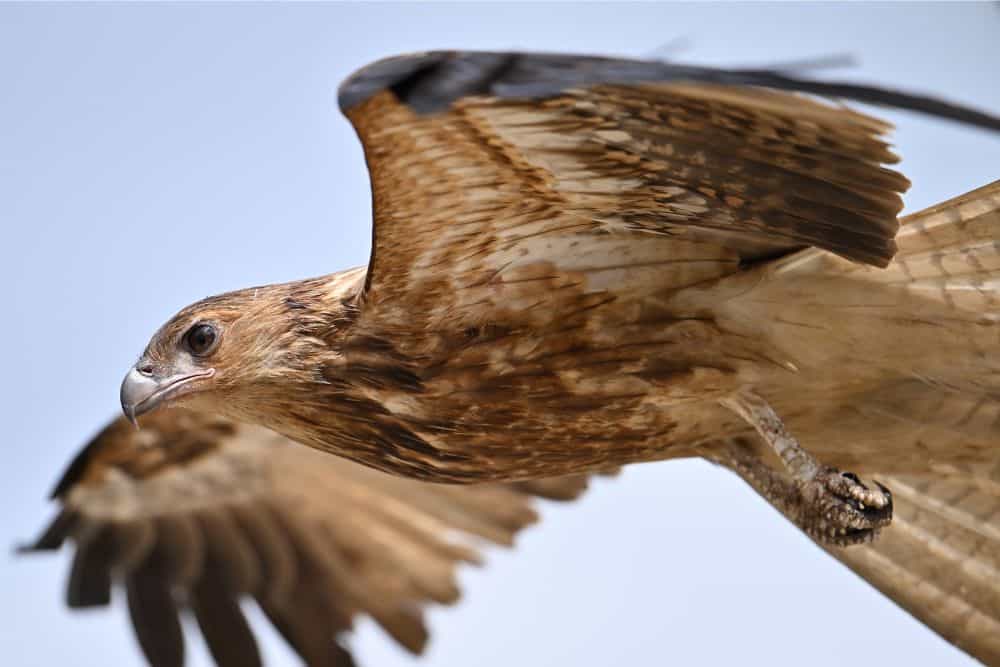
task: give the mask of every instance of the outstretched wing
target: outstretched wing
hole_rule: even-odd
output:
[[[447,487],[396,478],[293,443],[269,431],[175,410],[144,417],[142,431],[136,431],[122,417],[110,424],[78,455],[54,493],[62,505],[60,513],[30,550],[56,549],[68,538],[76,545],[66,599],[73,608],[107,605],[115,582],[125,587],[131,619],[141,648],[153,666],[182,665],[185,647],[178,612],[191,610],[218,665],[246,667],[261,663],[256,643],[238,601],[250,596],[308,665],[353,665],[349,651],[338,640],[359,614],[370,614],[400,645],[419,653],[428,638],[420,607],[427,602],[450,604],[460,597],[453,571],[460,562],[478,562],[477,541],[510,545],[517,531],[536,520],[530,495],[569,500],[583,491],[587,480],[579,477],[502,486]]]
[[[891,259],[905,178],[883,165],[897,161],[882,137],[889,125],[839,106],[828,105],[782,89],[848,97],[945,116],[1000,130],[1000,120],[935,100],[868,87],[806,81],[760,70],[717,70],[655,62],[559,55],[469,52],[437,52],[390,58],[362,69],[342,84],[340,104],[361,138],[371,176],[375,223],[373,254],[366,283],[366,308],[378,311],[388,327],[424,317],[427,303],[470,321],[502,299],[485,288],[585,275],[595,284],[608,284],[612,271],[655,269],[664,287],[680,286],[733,271],[743,262],[812,245],[860,262],[884,266]]]

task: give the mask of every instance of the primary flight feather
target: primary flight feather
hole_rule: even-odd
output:
[[[801,94],[834,96],[918,111],[998,130],[1000,119],[934,99],[865,86],[810,81],[759,70],[717,70],[653,62],[541,54],[438,52],[390,59],[364,68],[341,86],[340,103],[362,141],[373,187],[374,230],[370,265],[309,280],[252,288],[206,299],[184,309],[157,332],[122,385],[122,407],[131,421],[166,404],[270,429],[293,441],[391,473],[436,483],[514,482],[594,472],[636,462],[698,455],[735,471],[793,522],[948,638],[985,660],[1000,659],[1000,578],[996,565],[1000,417],[997,304],[1000,183],[911,217],[897,234],[906,178],[888,166],[897,160],[886,142],[887,123]],[[898,525],[872,546],[839,548],[868,543],[894,520]]]

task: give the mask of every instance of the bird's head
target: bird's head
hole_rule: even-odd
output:
[[[127,373],[120,388],[123,413],[134,423],[138,416],[162,406],[177,404],[238,419],[247,419],[243,413],[252,406],[261,407],[271,394],[285,390],[301,371],[316,347],[328,341],[324,318],[311,316],[323,308],[323,283],[301,282],[247,289],[204,299],[181,310],[154,334],[141,357]]]

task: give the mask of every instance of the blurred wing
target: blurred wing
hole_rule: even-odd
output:
[[[709,83],[732,86],[756,86],[811,94],[912,111],[987,129],[1000,130],[1000,120],[997,116],[930,96],[857,83],[812,80],[790,75],[823,63],[806,61],[765,68],[736,68],[724,69],[657,60],[641,60],[572,54],[464,51],[435,51],[390,57],[368,65],[348,78],[339,89],[339,103],[345,110],[389,88],[404,102],[420,113],[431,113],[443,110],[461,97],[480,95],[525,99],[551,97],[569,88],[608,83],[618,84],[681,81]]]
[[[126,591],[129,610],[138,640],[151,665],[181,665],[185,654],[178,611],[188,608],[194,615],[217,664],[247,667],[261,662],[254,636],[238,604],[242,595],[251,596],[308,665],[353,665],[349,652],[336,640],[360,613],[372,616],[400,645],[419,653],[428,638],[420,607],[427,602],[450,604],[460,597],[454,574],[458,562],[478,562],[477,540],[510,545],[517,531],[536,520],[529,494],[567,500],[584,491],[586,480],[580,477],[511,486],[446,487],[397,478],[295,444],[271,432],[176,410],[146,416],[139,432],[120,417],[99,434],[74,461],[54,493],[62,503],[61,512],[31,550],[56,549],[69,537],[76,546],[66,599],[71,608],[109,604],[112,584],[120,581]]]
[[[372,183],[375,223],[373,253],[367,278],[366,304],[402,326],[430,303],[472,313],[496,306],[486,288],[548,279],[555,273],[604,274],[657,264],[666,288],[735,272],[740,262],[814,245],[860,262],[885,266],[895,251],[896,218],[908,180],[882,165],[897,161],[882,137],[889,125],[869,117],[774,88],[852,97],[944,115],[1000,130],[1000,119],[958,109],[941,102],[873,88],[797,80],[773,72],[716,70],[663,63],[560,55],[468,52],[435,52],[388,59],[363,68],[342,84],[339,101],[363,143]]]
[[[956,470],[953,474],[929,478],[896,476],[879,478],[894,492],[894,514],[892,524],[873,544],[843,549],[827,549],[830,553],[948,641],[987,664],[1000,664],[1000,481],[997,470],[976,474]]]

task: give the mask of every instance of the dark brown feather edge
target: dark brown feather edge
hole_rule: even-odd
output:
[[[178,615],[177,605],[169,588],[169,581],[162,573],[157,559],[153,556],[125,578],[127,604],[135,636],[148,662],[154,667],[181,667],[184,663],[184,638]]]
[[[545,99],[570,88],[606,84],[685,82],[764,87],[853,101],[919,113],[993,131],[1000,132],[1000,116],[928,95],[851,82],[821,81],[797,77],[776,69],[724,69],[660,61],[601,57],[587,55],[509,52],[435,51],[387,58],[368,65],[348,77],[339,88],[338,99],[341,110],[345,112],[385,89],[391,89],[401,101],[419,113],[441,112],[461,97],[487,95],[503,98]]]

